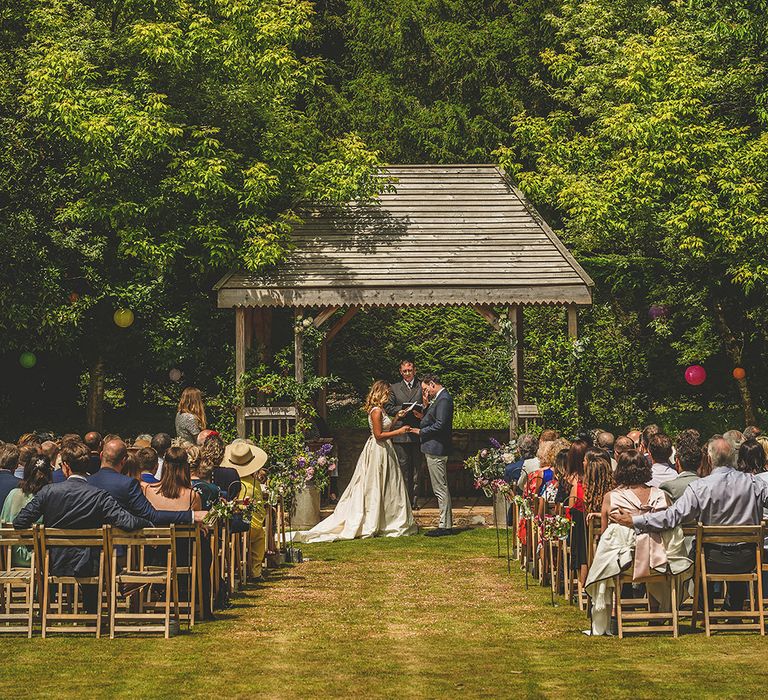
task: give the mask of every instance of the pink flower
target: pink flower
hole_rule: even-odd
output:
[[[488,451],[487,449],[483,449],[480,453],[480,456],[484,458],[488,457],[489,452]]]
[[[306,477],[305,481],[310,481],[313,477],[315,473],[315,469],[312,467],[308,467],[306,470]]]
[[[324,466],[326,464],[327,460],[328,459],[324,456],[320,456],[317,460],[317,464],[320,466]]]

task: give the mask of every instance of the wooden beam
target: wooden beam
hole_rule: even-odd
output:
[[[299,319],[302,318],[302,308],[296,308],[294,315],[294,337],[295,363],[295,379],[298,383],[302,383],[304,379],[303,335],[303,334],[298,327]]]
[[[567,307],[567,324],[569,337],[575,340],[578,338],[578,317],[576,304],[569,304]]]
[[[246,325],[245,321],[246,309],[238,306],[235,310],[235,373],[236,385],[240,383],[241,379],[245,372],[246,347],[245,330]],[[245,396],[238,402],[236,423],[238,435],[243,439],[245,436],[245,417],[244,413],[245,403]]]
[[[491,308],[479,305],[473,305],[474,310],[486,320],[495,330],[499,331],[499,319],[497,315]]]
[[[325,340],[329,345],[335,337],[350,320],[356,315],[359,310],[358,306],[351,306],[346,312],[328,331]]]
[[[324,338],[320,345],[318,355],[318,376],[323,377],[328,376],[328,341]],[[327,391],[326,387],[322,387],[319,392],[317,409],[320,416],[325,420],[328,414],[327,407]]]
[[[338,306],[331,306],[322,310],[314,317],[313,324],[317,329],[324,323],[331,318],[336,311],[341,307]]]

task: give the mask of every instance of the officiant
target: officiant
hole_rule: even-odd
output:
[[[422,411],[412,410],[400,421],[395,422],[392,427],[393,430],[403,425],[408,425],[418,429],[425,405],[422,392],[421,382],[417,381],[414,363],[408,359],[402,359],[399,365],[399,372],[403,380],[392,384],[389,400],[385,407],[387,414],[393,416],[403,409],[416,404]],[[416,498],[422,483],[422,457],[419,436],[407,433],[396,437],[392,439],[413,510],[418,509]]]

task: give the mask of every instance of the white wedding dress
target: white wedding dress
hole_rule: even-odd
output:
[[[339,500],[334,513],[309,530],[294,533],[293,541],[305,543],[328,542],[378,536],[395,537],[417,534],[418,529],[413,516],[406,489],[394,448],[390,440],[377,441],[373,434],[372,418],[369,412],[368,420],[371,433],[360,455],[352,479]],[[383,414],[383,431],[388,431],[392,423],[391,418]]]

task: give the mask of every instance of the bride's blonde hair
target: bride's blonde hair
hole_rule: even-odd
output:
[[[363,407],[366,412],[370,412],[373,407],[383,407],[388,400],[390,392],[390,385],[388,382],[381,380],[376,380],[372,386],[367,396]]]

